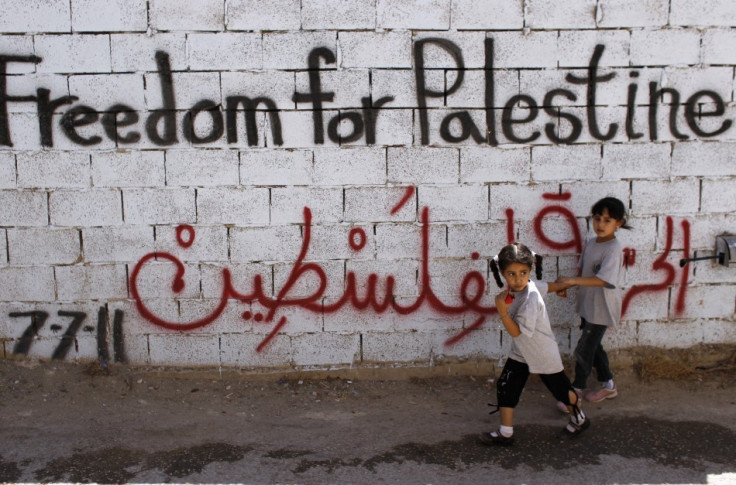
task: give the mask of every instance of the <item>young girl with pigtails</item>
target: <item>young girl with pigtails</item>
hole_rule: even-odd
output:
[[[494,297],[499,316],[506,330],[513,339],[511,349],[497,384],[498,409],[500,413],[500,426],[497,430],[482,433],[479,438],[483,444],[508,446],[514,443],[513,415],[529,375],[538,373],[542,381],[557,400],[564,403],[570,414],[569,422],[562,432],[569,437],[577,436],[589,427],[590,421],[582,411],[580,399],[565,373],[558,346],[552,331],[544,300],[546,293],[563,291],[570,286],[563,283],[548,283],[530,280],[532,267],[536,265],[537,280],[541,280],[541,257],[537,256],[526,246],[520,243],[514,243],[504,247],[490,264],[499,287],[504,287],[501,275],[509,288]]]

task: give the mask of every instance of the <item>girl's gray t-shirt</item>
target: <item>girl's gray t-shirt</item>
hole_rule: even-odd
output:
[[[621,245],[616,238],[602,243],[597,242],[595,238],[590,238],[585,245],[579,263],[582,277],[597,277],[607,284],[603,287],[579,287],[577,302],[577,310],[580,316],[590,323],[607,326],[614,326],[620,322],[622,306],[622,291],[621,287],[622,277],[623,253]]]
[[[544,299],[548,291],[548,283],[541,281],[530,281],[526,289],[520,292],[512,292],[514,300],[509,307],[509,314],[519,327],[522,334],[513,338],[509,357],[517,361],[526,363],[531,373],[540,374],[554,374],[564,369],[560,355],[558,345],[551,328]]]

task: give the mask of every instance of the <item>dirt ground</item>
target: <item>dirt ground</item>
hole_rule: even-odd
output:
[[[477,433],[497,427],[498,415],[488,416],[488,402],[495,402],[494,375],[372,380],[290,374],[259,378],[236,372],[189,372],[118,365],[108,368],[52,362],[0,360],[0,482],[197,483],[472,483],[736,483],[736,348],[681,352],[647,352],[618,357],[617,383],[621,393],[617,398],[584,407],[593,424],[588,432],[575,440],[562,439],[560,432],[566,421],[537,377],[530,380],[516,414],[516,446],[502,449],[483,447],[477,441]]]

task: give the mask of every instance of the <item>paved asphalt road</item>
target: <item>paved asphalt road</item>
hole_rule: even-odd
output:
[[[586,483],[713,484],[736,483],[736,387],[734,372],[701,374],[676,381],[643,382],[632,375],[618,377],[620,397],[585,407],[593,426],[573,441],[560,436],[565,420],[536,376],[530,380],[517,411],[516,442],[512,448],[489,448],[478,443],[477,433],[497,427],[497,415],[489,416],[487,403],[495,400],[492,378],[466,377],[378,381],[272,379],[256,382],[237,375],[182,374],[115,366],[109,375],[96,368],[77,365],[0,361],[0,482],[205,483],[378,483],[405,484],[506,483],[551,484]]]

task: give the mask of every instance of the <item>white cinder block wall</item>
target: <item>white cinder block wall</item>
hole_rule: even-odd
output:
[[[611,347],[689,347],[700,343],[736,343],[736,269],[705,260],[679,267],[681,257],[713,255],[716,235],[736,234],[736,105],[734,95],[736,4],[728,0],[355,0],[0,0],[0,297],[0,351],[4,357],[267,369],[412,364],[501,357],[508,345],[491,307],[496,288],[488,262],[509,240],[520,240],[545,255],[544,278],[574,274],[591,204],[604,195],[620,197],[629,207],[634,230],[619,233],[627,254],[625,320],[610,337]],[[551,295],[547,302],[562,351],[568,355],[577,337],[573,290],[566,300]]]

